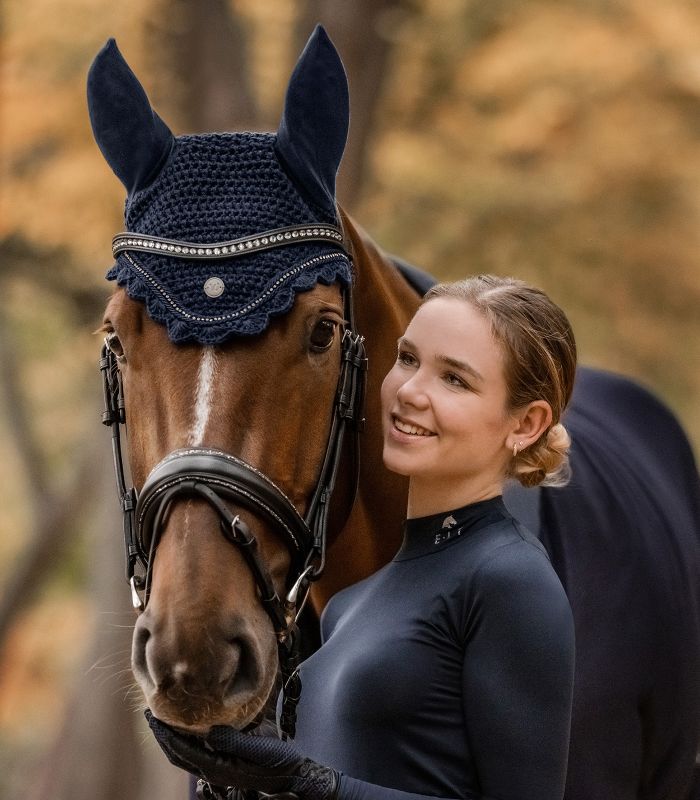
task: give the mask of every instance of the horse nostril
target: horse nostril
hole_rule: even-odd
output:
[[[229,657],[226,664],[222,669],[222,683],[224,687],[224,697],[229,699],[239,695],[253,693],[258,689],[261,675],[261,667],[256,656],[256,650],[243,638],[237,637],[229,641]]]
[[[150,679],[146,656],[146,650],[147,644],[151,636],[150,630],[144,625],[137,625],[133,641],[132,652],[132,665],[136,674],[144,678]]]

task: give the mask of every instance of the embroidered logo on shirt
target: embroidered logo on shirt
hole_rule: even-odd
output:
[[[460,528],[454,531],[452,529],[457,525],[457,521],[450,515],[444,519],[441,527],[441,531],[435,534],[434,544],[437,545],[461,535],[462,530]]]

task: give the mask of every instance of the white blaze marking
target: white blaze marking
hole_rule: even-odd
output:
[[[201,446],[210,414],[216,371],[216,359],[213,347],[204,347],[199,368],[195,404],[195,412],[194,423],[189,435],[189,446]]]

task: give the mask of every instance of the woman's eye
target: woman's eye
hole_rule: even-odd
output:
[[[454,373],[447,373],[445,376],[445,380],[449,385],[462,388],[468,388],[468,384],[458,375]]]
[[[405,351],[399,351],[397,358],[397,361],[402,364],[407,366],[411,366],[416,365],[417,361],[415,357],[412,353]]]
[[[119,363],[124,363],[126,359],[125,356],[122,344],[115,332],[109,332],[105,338],[105,343],[110,351],[113,353]]]
[[[334,339],[337,323],[329,319],[322,319],[317,322],[312,331],[310,337],[310,341],[311,349],[318,352],[326,350],[330,347]]]

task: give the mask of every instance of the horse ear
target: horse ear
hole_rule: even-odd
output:
[[[335,181],[347,138],[349,119],[349,101],[347,77],[337,51],[323,28],[319,24],[312,34],[297,63],[289,82],[283,115],[277,132],[276,151],[279,158],[303,191],[317,204],[334,215],[335,211]]]
[[[107,162],[130,194],[145,187],[155,179],[171,149],[174,138],[169,128],[153,110],[142,86],[122,56],[114,39],[110,39],[96,57],[88,73],[87,88],[89,114],[95,139]]]

